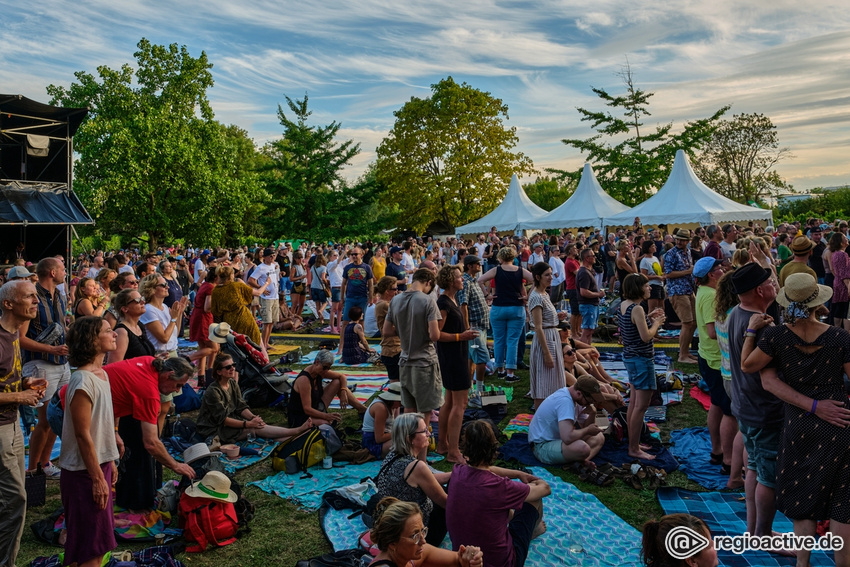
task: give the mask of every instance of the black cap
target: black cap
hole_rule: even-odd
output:
[[[276,254],[275,250],[272,248],[265,248],[263,252],[263,257],[271,256]]]
[[[732,275],[732,284],[734,292],[739,295],[746,293],[759,286],[771,276],[771,272],[767,270],[755,263],[749,263],[736,269]]]

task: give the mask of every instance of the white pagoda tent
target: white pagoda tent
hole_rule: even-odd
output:
[[[596,177],[590,164],[585,163],[580,181],[575,191],[568,200],[544,216],[527,223],[520,225],[524,229],[536,229],[540,230],[591,227],[598,229],[602,228],[603,219],[628,210],[629,208],[610,196],[603,190]]]
[[[456,234],[468,234],[487,233],[494,225],[499,233],[508,231],[515,232],[519,230],[522,224],[527,223],[536,224],[531,222],[540,217],[547,214],[546,210],[533,203],[523,190],[515,173],[511,179],[508,191],[503,200],[492,212],[477,220],[465,225],[456,228]]]
[[[632,225],[635,217],[640,217],[642,224],[653,226],[665,224],[671,228],[675,226],[720,224],[730,222],[763,221],[767,224],[772,224],[772,211],[738,203],[719,194],[708,187],[697,178],[683,150],[678,150],[669,178],[657,193],[642,203],[628,210],[604,218],[604,225],[611,227]]]

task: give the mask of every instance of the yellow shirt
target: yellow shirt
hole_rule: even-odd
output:
[[[386,257],[372,257],[372,264],[371,268],[376,282],[385,276],[386,268]]]

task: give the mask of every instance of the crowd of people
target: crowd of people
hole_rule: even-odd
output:
[[[638,218],[632,227],[603,234],[500,236],[495,229],[471,240],[414,238],[388,244],[296,244],[234,249],[170,248],[147,254],[129,250],[80,254],[68,278],[63,256],[46,257],[29,266],[23,246],[15,265],[3,270],[0,291],[0,509],[0,565],[14,565],[25,515],[23,438],[29,436],[29,470],[40,468],[59,481],[69,526],[65,560],[94,566],[112,546],[111,502],[130,509],[150,509],[164,466],[192,480],[195,471],[171,457],[159,438],[173,398],[194,375],[205,390],[198,418],[199,435],[232,442],[255,436],[282,441],[314,425],[339,423],[342,414],[328,410],[334,397],[363,419],[363,446],[384,462],[376,482],[383,500],[369,516],[381,564],[522,565],[532,540],[546,530],[542,507],[550,486],[534,476],[494,466],[497,433],[484,420],[461,427],[466,406],[478,402],[486,380],[518,381],[517,369],[530,369],[531,450],[540,461],[552,465],[578,464],[588,472],[606,439],[595,414],[624,407],[623,386],[604,371],[593,343],[603,309],[616,327],[629,377],[626,419],[629,431],[639,431],[656,384],[654,343],[662,326],[679,329],[678,362],[697,364],[710,392],[711,461],[729,476],[728,488],[745,488],[748,531],[769,536],[777,509],[793,520],[797,535],[814,535],[817,521],[829,519],[833,534],[850,536],[847,442],[850,420],[844,374],[850,374],[850,258],[845,251],[847,223],[812,219],[803,226],[712,225],[695,229],[644,228]],[[391,385],[367,407],[355,398],[343,373],[333,371],[334,352],[324,349],[296,377],[287,408],[288,428],[266,424],[243,399],[233,359],[218,350],[229,330],[245,335],[266,355],[273,330],[302,328],[311,321],[339,338],[338,352],[348,364],[381,360]],[[674,565],[655,540],[674,524],[708,531],[686,516],[663,519],[645,529],[643,551],[648,565]],[[450,473],[436,473],[425,462],[437,409],[439,436],[435,449],[455,465]],[[648,463],[653,458],[636,434],[628,442],[629,456]],[[187,333],[198,347],[187,356],[177,354],[178,339]],[[492,336],[495,377],[487,375],[488,336]],[[528,367],[523,363],[528,330],[534,331]],[[63,439],[56,464],[50,459],[57,434]],[[448,532],[456,553],[437,549]],[[848,565],[850,551],[835,552],[837,564]],[[380,336],[380,355],[368,344]],[[313,316],[304,316],[308,295]],[[713,564],[709,553],[698,564]]]

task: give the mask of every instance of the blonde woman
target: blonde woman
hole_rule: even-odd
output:
[[[168,294],[168,285],[163,277],[157,274],[151,274],[142,279],[139,288],[139,293],[144,299],[147,306],[144,313],[139,319],[145,326],[147,335],[151,342],[159,353],[167,352],[169,356],[176,356],[178,341],[178,330],[182,316],[188,302],[188,297],[174,303],[170,309],[163,303]]]

